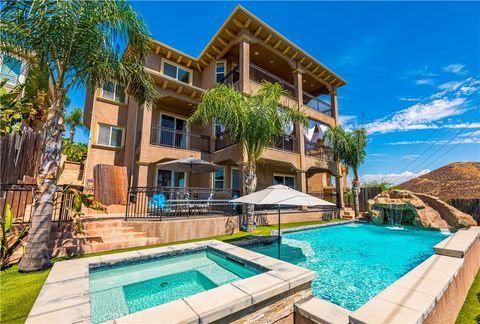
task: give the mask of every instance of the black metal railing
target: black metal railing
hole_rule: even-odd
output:
[[[240,77],[239,72],[239,67],[237,66],[235,67],[225,75],[221,82],[225,84],[233,86],[238,82]]]
[[[278,83],[287,91],[290,96],[294,97],[296,92],[296,87],[292,84],[285,80],[261,68],[254,64],[250,64],[250,80],[260,83],[263,81],[268,81],[272,83]]]
[[[161,220],[171,218],[178,218],[201,217],[225,215],[237,215],[241,210],[240,206],[235,203],[231,203],[230,200],[239,197],[239,192],[234,190],[226,189],[194,188],[146,187],[129,187],[128,192],[125,219],[146,219]]]
[[[232,145],[236,144],[229,136],[227,132],[221,132],[221,133],[216,135],[215,142],[215,151],[217,151],[223,149]]]
[[[201,135],[193,134],[186,132],[157,126],[153,126],[151,132],[151,144],[155,145],[159,145],[177,148],[182,149],[199,151],[206,152],[210,152],[210,137],[205,135]]]
[[[37,186],[32,184],[2,184],[0,187],[0,220],[4,220],[8,209],[12,214],[13,222],[17,224],[25,224],[31,221],[35,207],[35,203]],[[51,219],[53,223],[59,226],[62,224],[71,222],[70,211],[72,211],[74,204],[74,194],[67,188],[75,188],[80,190],[82,187],[72,186],[58,186],[57,189],[54,200],[54,208]]]
[[[285,135],[278,137],[271,146],[273,148],[281,150],[286,151],[297,153],[299,152],[298,147],[299,147],[298,140],[298,139],[293,137],[289,135]]]
[[[305,141],[304,146],[305,151],[305,155],[328,161],[333,161],[333,156],[331,152],[328,147],[320,143],[316,142],[317,143]]]
[[[330,104],[320,99],[315,97],[307,92],[303,92],[303,102],[305,105],[322,113],[329,116],[332,116],[332,109]]]

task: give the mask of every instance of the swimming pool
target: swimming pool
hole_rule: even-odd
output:
[[[91,314],[92,323],[98,323],[113,319],[195,294],[242,279],[250,277],[262,272],[263,270],[233,261],[220,253],[210,249],[186,254],[167,257],[162,257],[145,260],[137,260],[130,262],[90,269],[90,292]]]
[[[294,264],[317,272],[317,277],[312,284],[313,295],[326,300],[352,311],[357,309],[388,286],[426,259],[435,253],[432,247],[447,237],[440,232],[423,230],[406,227],[402,230],[367,224],[352,223],[283,234],[281,248],[281,259]],[[252,250],[273,257],[277,257],[277,244],[259,245],[247,247]]]

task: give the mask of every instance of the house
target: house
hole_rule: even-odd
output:
[[[241,146],[231,142],[220,125],[213,121],[205,127],[197,125],[188,126],[186,121],[194,110],[204,92],[221,82],[229,84],[246,95],[254,93],[262,80],[280,83],[289,94],[281,97],[279,105],[291,109],[302,109],[308,116],[310,124],[306,128],[295,125],[264,152],[262,161],[257,171],[258,181],[257,190],[263,189],[273,184],[284,184],[299,190],[325,197],[343,192],[347,185],[347,177],[335,178],[338,174],[346,175],[346,169],[334,162],[323,140],[323,132],[330,126],[338,125],[338,109],[337,90],[347,83],[342,78],[241,6],[237,6],[197,58],[153,39],[150,44],[151,54],[146,61],[145,68],[155,81],[160,99],[155,103],[147,103],[141,108],[125,94],[123,85],[108,81],[102,87],[88,93],[85,106],[84,123],[90,130],[89,152],[85,167],[85,186],[93,185],[93,170],[96,165],[103,164],[127,167],[132,187],[193,187],[241,190],[242,169],[246,161]],[[157,169],[157,164],[170,160],[186,158],[191,156],[210,161],[224,167],[213,174],[192,174],[190,180],[188,174]]]

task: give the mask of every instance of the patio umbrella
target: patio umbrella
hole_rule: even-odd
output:
[[[208,173],[216,171],[223,168],[210,162],[192,157],[187,158],[170,161],[157,164],[157,168],[161,170],[165,170],[177,172],[185,172],[189,173],[189,183],[191,183],[191,179],[190,174],[193,173]]]
[[[273,185],[263,190],[244,196],[238,198],[230,201],[236,203],[242,203],[258,205],[277,205],[278,211],[278,241],[277,239],[278,247],[278,257],[280,260],[280,239],[281,231],[280,233],[281,216],[280,207],[281,205],[296,206],[337,206],[334,204],[329,202],[307,194],[283,185]]]

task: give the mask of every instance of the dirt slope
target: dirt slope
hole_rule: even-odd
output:
[[[430,172],[414,179],[412,179],[399,185],[400,188],[414,192],[436,196],[443,200],[454,198],[458,198],[471,199],[480,198],[480,162],[455,162]]]

